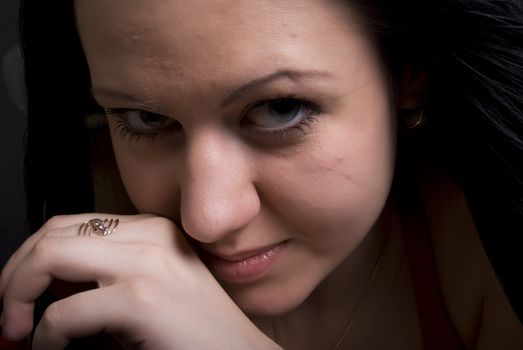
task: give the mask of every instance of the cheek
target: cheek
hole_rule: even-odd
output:
[[[179,175],[176,167],[171,166],[176,163],[176,157],[153,158],[134,151],[132,147],[127,141],[121,140],[117,135],[113,135],[113,146],[116,159],[123,183],[130,199],[137,210],[141,213],[152,213],[168,217],[174,220],[178,219],[180,192],[179,185]]]
[[[266,164],[265,168],[271,170],[265,177],[264,187],[261,192],[266,193],[265,197],[278,212],[299,231],[305,240],[314,241],[313,247],[320,251],[331,251],[339,246],[346,250],[347,245],[353,247],[363,239],[377,220],[387,200],[394,172],[395,150],[395,122],[388,107],[369,115],[362,115],[359,121],[332,118],[318,134],[317,140],[298,156],[283,160],[276,164]]]

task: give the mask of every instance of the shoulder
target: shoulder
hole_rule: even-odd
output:
[[[485,252],[464,195],[460,188],[449,178],[435,171],[420,171],[421,191],[432,242],[437,268],[443,295],[450,317],[462,339],[469,349],[523,349],[523,328],[509,302]]]

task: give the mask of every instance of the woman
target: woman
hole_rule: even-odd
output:
[[[70,340],[103,332],[113,335],[127,348],[164,349],[275,349],[422,349],[518,349],[523,346],[520,299],[516,285],[516,238],[521,230],[522,174],[515,164],[521,158],[522,6],[515,1],[461,1],[390,4],[374,1],[274,1],[264,2],[218,1],[125,1],[77,0],[72,4],[25,0],[22,19],[29,99],[29,191],[34,222],[47,221],[15,254],[2,272],[3,332],[9,340],[23,339],[32,331],[34,303],[54,279],[70,282],[95,282],[97,288],[77,291],[47,307],[33,334],[33,346],[38,349],[64,348]],[[112,174],[111,158],[98,117],[104,112],[119,173],[132,206],[127,206]],[[52,218],[57,214],[94,212]],[[91,133],[83,132],[85,116]]]

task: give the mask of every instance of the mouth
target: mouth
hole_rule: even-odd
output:
[[[237,284],[241,284],[253,282],[261,278],[265,275],[270,272],[272,267],[284,252],[288,244],[288,240],[272,245],[254,249],[242,251],[231,254],[225,254],[217,252],[211,252],[200,249],[200,256],[211,272],[216,278],[225,282]]]

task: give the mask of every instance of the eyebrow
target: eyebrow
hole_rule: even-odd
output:
[[[107,98],[115,99],[123,101],[130,102],[138,106],[144,107],[154,112],[160,113],[159,103],[158,105],[153,99],[144,101],[139,98],[127,93],[122,92],[105,88],[91,88],[90,93],[96,101],[96,96],[103,96]]]
[[[280,70],[273,73],[252,80],[244,84],[230,93],[228,95],[222,102],[221,107],[224,108],[230,105],[244,96],[262,87],[275,81],[284,79],[296,82],[302,80],[313,78],[331,78],[334,76],[330,73],[325,71],[313,70]],[[103,88],[91,88],[90,92],[95,99],[97,95],[129,102],[156,112],[160,113],[160,105],[153,100],[144,101],[137,97],[130,94],[114,90]]]
[[[257,78],[241,86],[226,97],[222,103],[222,108],[223,108],[228,106],[247,94],[250,93],[263,86],[278,80],[287,79],[295,82],[301,80],[313,78],[330,78],[334,76],[326,71],[312,70],[301,71],[297,70],[280,70],[259,78]]]

